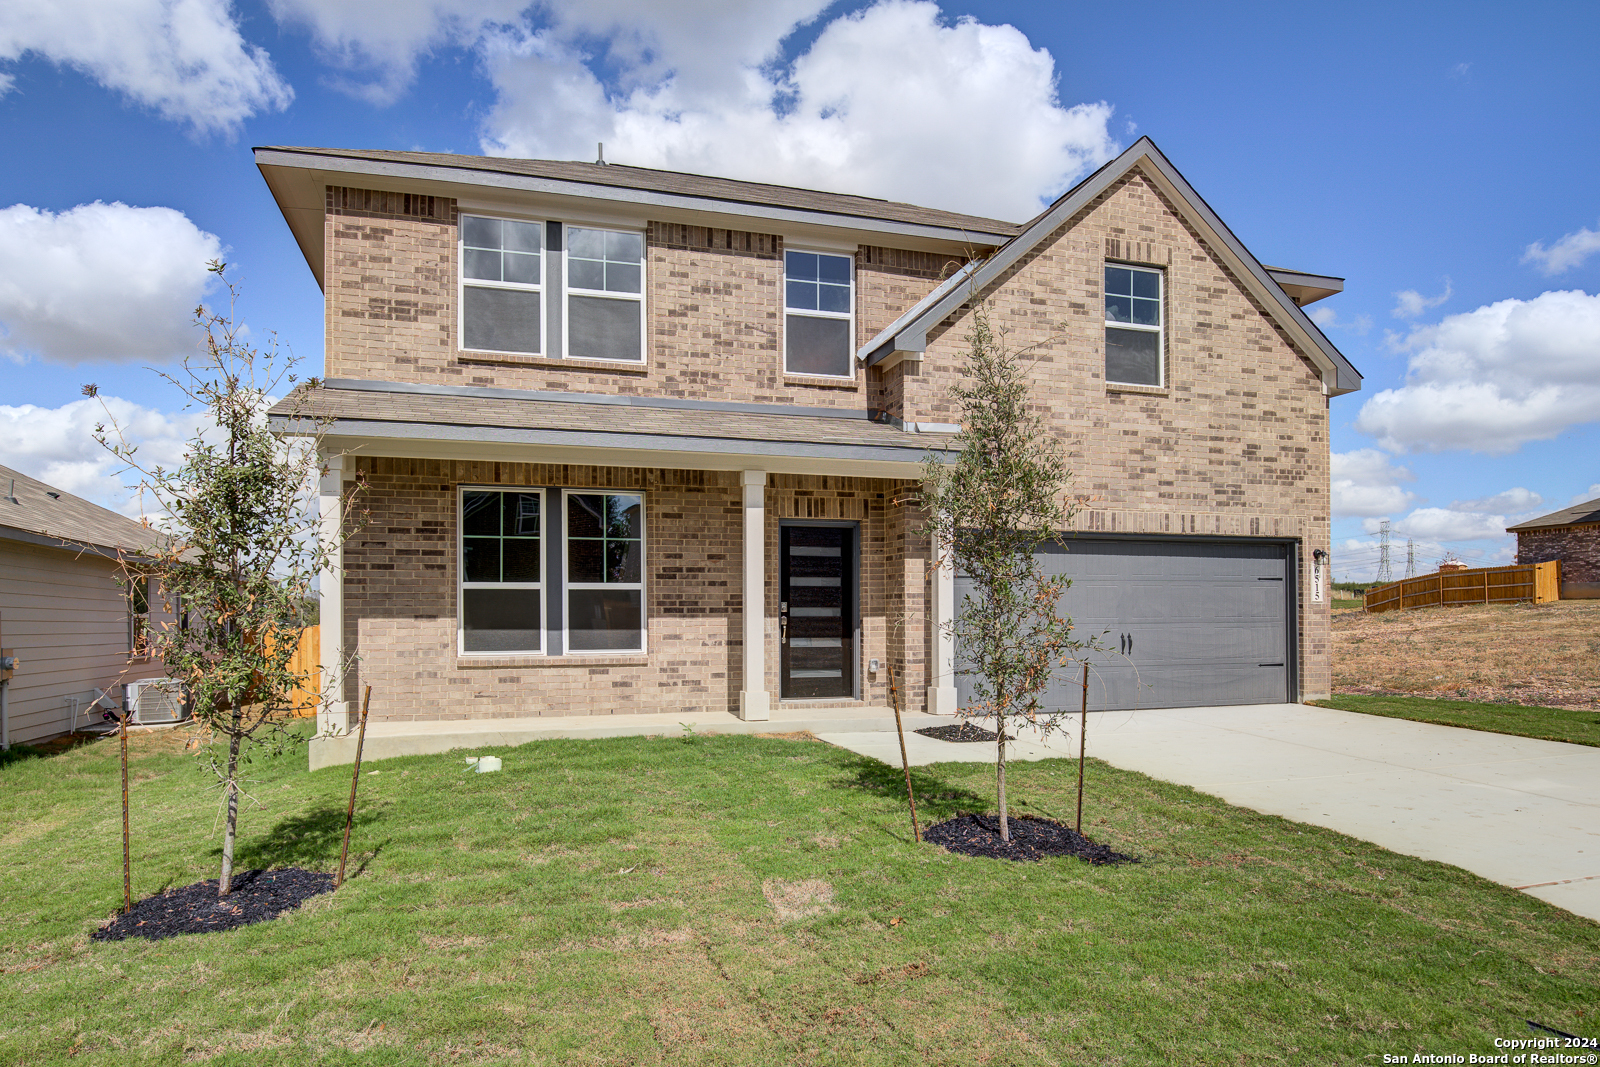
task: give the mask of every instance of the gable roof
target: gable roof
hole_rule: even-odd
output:
[[[1575,504],[1567,508],[1508,527],[1506,531],[1511,532],[1594,523],[1600,523],[1600,497]]]
[[[0,466],[0,538],[52,547],[80,549],[86,546],[110,552],[120,549],[136,551],[154,546],[161,536],[158,532],[122,515],[56,488],[8,467]]]
[[[857,356],[869,366],[895,353],[920,353],[926,350],[928,332],[989,285],[1091,201],[1136,167],[1156,184],[1192,225],[1198,227],[1300,348],[1320,368],[1329,396],[1359,390],[1362,376],[1285,291],[1284,281],[1296,284],[1298,272],[1265,268],[1242,244],[1148,137],[1143,138],[1071,189],[1025,226],[1021,233],[989,255],[953,275],[860,349]],[[1307,275],[1302,278],[1319,284],[1311,288],[1328,288],[1343,280]]]

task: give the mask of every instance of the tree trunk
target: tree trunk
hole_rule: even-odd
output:
[[[230,734],[226,784],[227,811],[221,873],[219,881],[219,897],[226,897],[231,890],[231,883],[237,822],[238,796],[237,776],[240,739],[239,729],[241,713],[237,703],[233,711],[233,728]]]
[[[997,743],[998,748],[997,765],[997,790],[1001,840],[1009,844],[1011,840],[1009,829],[1006,787],[1005,734],[1005,721],[1003,717],[996,716],[998,738]]]

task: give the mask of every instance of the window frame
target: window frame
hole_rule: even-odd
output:
[[[1157,340],[1157,360],[1158,380],[1154,383],[1127,382],[1110,378],[1108,366],[1103,362],[1105,384],[1148,389],[1163,389],[1168,387],[1166,372],[1166,340],[1165,335],[1167,288],[1165,281],[1166,269],[1121,261],[1105,260],[1102,273],[1102,308],[1105,330],[1120,329],[1156,334]],[[1158,282],[1158,296],[1156,301],[1160,320],[1157,326],[1113,321],[1105,313],[1110,294],[1105,289],[1104,268],[1114,268],[1156,275]],[[1109,357],[1109,347],[1106,335],[1102,333],[1103,361]]]
[[[549,354],[549,317],[546,296],[548,290],[549,226],[547,220],[499,212],[491,213],[469,210],[457,210],[456,266],[457,282],[457,350],[463,352],[479,352],[521,358],[547,358]],[[539,226],[540,232],[540,271],[538,284],[468,279],[465,272],[465,220],[470,217],[503,222],[507,221]],[[465,289],[473,287],[537,293],[540,320],[539,353],[494,349],[468,348],[465,336]]]
[[[561,301],[561,358],[589,362],[603,362],[627,365],[645,365],[648,361],[648,321],[646,312],[649,251],[648,230],[628,226],[601,225],[581,222],[561,221]],[[572,233],[574,229],[638,235],[641,241],[640,274],[640,291],[636,294],[620,293],[606,290],[576,289],[571,285],[569,261],[571,257]],[[585,297],[637,302],[639,309],[640,347],[637,359],[596,356],[575,356],[570,354],[571,322],[571,302],[574,295]]]
[[[785,244],[782,248],[782,254],[779,287],[782,372],[786,376],[815,378],[833,382],[856,381],[859,373],[856,355],[857,267],[855,253]],[[807,309],[791,309],[787,302],[788,273],[787,268],[787,255],[791,252],[822,255],[845,259],[849,264],[850,288],[850,311],[846,314]],[[791,313],[805,317],[829,319],[848,322],[847,361],[851,371],[845,375],[830,375],[807,371],[792,370],[789,365],[787,319]]]
[[[648,494],[642,490],[619,490],[603,487],[565,487],[561,488],[561,560],[560,593],[562,600],[562,655],[574,657],[606,657],[646,655],[649,649],[648,552],[649,523],[648,518]],[[575,583],[570,580],[568,501],[572,495],[637,496],[640,500],[640,580],[636,583]],[[636,587],[640,594],[640,643],[638,649],[573,649],[571,642],[571,608],[570,595],[573,590],[606,589],[631,589]]]
[[[512,656],[548,656],[550,631],[547,592],[548,584],[548,495],[543,487],[467,484],[457,485],[456,535],[457,549],[456,615],[457,655],[463,657],[502,658]],[[536,494],[540,497],[539,574],[540,579],[538,583],[515,582],[467,582],[465,575],[465,560],[464,499],[467,492],[482,492]],[[540,648],[536,650],[506,650],[470,651],[465,649],[465,592],[469,587],[476,589],[532,589],[538,598],[540,614]]]

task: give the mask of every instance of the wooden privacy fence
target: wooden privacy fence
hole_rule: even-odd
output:
[[[1559,600],[1560,578],[1559,560],[1545,563],[1444,572],[1405,580],[1370,589],[1365,595],[1365,611],[1372,612],[1415,608],[1483,604],[1500,604],[1530,601],[1541,604]]]
[[[310,626],[304,630],[295,653],[290,662],[290,669],[304,679],[294,694],[294,714],[299,717],[315,716],[320,697],[320,626]]]

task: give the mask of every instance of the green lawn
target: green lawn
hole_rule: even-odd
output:
[[[962,858],[910,842],[895,770],[811,741],[719,737],[546,742],[503,751],[503,773],[464,774],[459,756],[415,757],[368,765],[348,886],[277,921],[241,930],[158,942],[93,943],[86,936],[120,901],[115,744],[105,742],[0,769],[0,1063],[435,1064],[1377,1064],[1386,1053],[1492,1053],[1494,1038],[1526,1036],[1525,1018],[1586,1036],[1600,1033],[1600,926],[1448,866],[1414,860],[1326,831],[1236,809],[1192,791],[1091,762],[1085,828],[1143,864],[1098,869],[1067,858],[1027,866]],[[138,895],[214,876],[216,793],[168,736],[139,739],[134,788]],[[255,764],[242,844],[243,865],[335,866],[349,769],[305,773],[303,754]],[[993,769],[951,763],[917,773],[925,819],[987,807]],[[1019,809],[1070,818],[1075,762],[1014,764],[1010,789]],[[809,891],[832,894],[811,916],[781,922],[769,900]]]
[[[1335,709],[1519,736],[1600,747],[1600,710],[1581,711],[1531,706],[1480,703],[1418,697],[1363,696],[1340,695],[1314,703]]]

